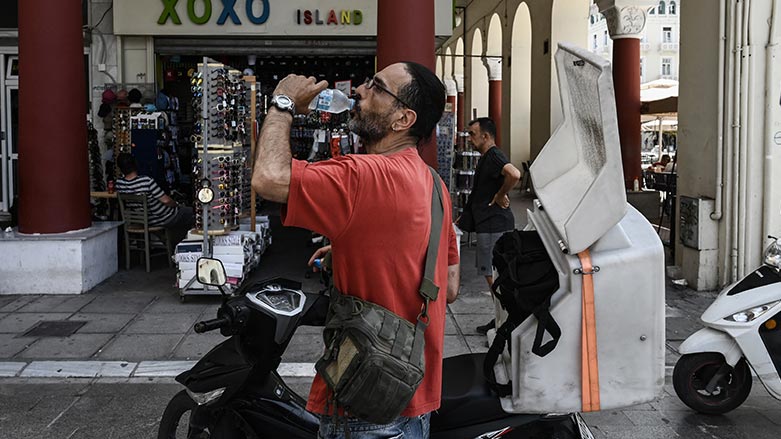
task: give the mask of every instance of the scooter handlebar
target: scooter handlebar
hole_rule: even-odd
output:
[[[202,333],[221,328],[228,325],[230,322],[229,318],[222,317],[218,318],[199,322],[194,325],[194,331],[197,333]]]

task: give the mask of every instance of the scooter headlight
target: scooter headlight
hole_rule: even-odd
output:
[[[778,271],[781,271],[781,245],[776,239],[765,249],[763,258],[764,264],[765,264],[774,268]]]
[[[218,399],[225,392],[226,388],[222,387],[208,392],[202,393],[197,393],[190,390],[186,388],[186,391],[191,398],[199,405],[205,405]]]
[[[726,320],[736,322],[743,323],[752,321],[756,319],[762,315],[780,302],[778,301],[766,304],[739,312],[725,318]]]

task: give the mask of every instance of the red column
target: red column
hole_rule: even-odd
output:
[[[464,110],[463,106],[464,100],[464,93],[465,92],[461,91],[457,93],[457,98],[456,119],[457,132],[462,132],[464,129],[465,120],[464,122]]]
[[[378,7],[377,28],[377,69],[381,70],[391,64],[402,61],[413,61],[428,67],[431,71],[435,71],[434,10],[434,0],[399,0],[393,1],[381,0],[377,2]],[[428,165],[437,169],[437,156],[436,139],[432,137],[431,141],[418,147],[421,156]]]
[[[495,139],[497,145],[504,151],[509,151],[509,149],[502,144],[501,139],[502,100],[502,80],[489,80],[489,117],[494,121],[497,130]]]
[[[619,38],[613,40],[613,76],[623,167],[626,189],[632,189],[636,178],[641,183],[641,137],[640,126],[641,118],[640,79],[640,40],[636,38]]]
[[[25,0],[19,2],[19,55],[20,59],[19,92],[19,192],[20,196],[19,231],[23,233],[58,233],[90,227],[89,180],[86,129],[86,98],[82,29],[81,0]]]

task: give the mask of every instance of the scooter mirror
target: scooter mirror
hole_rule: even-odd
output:
[[[220,260],[211,258],[199,258],[197,264],[197,278],[200,283],[204,285],[216,286],[219,287],[225,285],[227,281],[227,276],[223,265]]]

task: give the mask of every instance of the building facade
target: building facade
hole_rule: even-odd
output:
[[[680,44],[679,38],[680,34],[680,0],[661,0],[657,6],[648,10],[645,26],[640,38],[640,61],[641,83],[645,83],[660,79],[678,80]],[[610,37],[607,22],[603,14],[594,6],[589,17],[589,26],[588,49],[593,52],[601,55],[607,59],[612,59],[613,51],[613,41]]]

